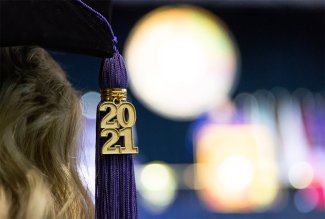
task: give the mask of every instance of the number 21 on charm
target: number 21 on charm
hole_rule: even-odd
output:
[[[138,149],[133,143],[132,127],[134,126],[136,119],[136,114],[135,107],[131,103],[127,102],[121,102],[121,104],[117,105],[112,102],[103,102],[98,109],[102,112],[108,112],[102,119],[100,124],[101,130],[100,136],[107,139],[102,148],[102,154],[134,154],[138,153]],[[118,142],[121,137],[123,137],[124,141],[120,141],[121,143],[124,142],[124,145],[117,145]]]

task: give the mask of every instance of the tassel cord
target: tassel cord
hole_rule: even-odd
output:
[[[115,35],[111,26],[105,17],[100,13],[94,9],[90,6],[85,3],[81,0],[77,0],[77,2],[78,2],[89,11],[96,15],[97,18],[102,21],[106,25],[110,32],[112,37],[113,45],[114,52],[118,52],[117,48],[116,48],[118,41],[116,36]]]
[[[97,107],[97,123],[96,127],[97,131],[96,138],[96,190],[95,199],[96,219],[137,219],[137,198],[134,172],[133,165],[133,154],[119,155],[115,154],[111,155],[101,155],[101,146],[105,143],[106,139],[101,138],[99,134],[101,130],[100,122],[106,114],[104,112],[100,112]],[[77,0],[81,5],[94,14],[105,24],[111,33],[114,52],[113,57],[104,59],[100,70],[99,79],[99,83],[102,90],[110,88],[127,88],[128,84],[127,73],[123,58],[119,53],[117,49],[117,39],[113,32],[112,27],[104,16],[85,3],[81,0]],[[103,99],[99,104],[99,106],[103,103]]]

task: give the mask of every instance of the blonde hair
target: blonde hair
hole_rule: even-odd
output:
[[[59,66],[44,49],[37,47],[10,47],[1,49],[0,58],[1,69],[0,74],[0,209],[0,218],[29,218],[33,219],[44,218],[94,218],[94,206],[78,175],[77,168],[77,158],[79,154],[77,149],[81,119],[81,109],[79,97],[68,81],[63,71]]]

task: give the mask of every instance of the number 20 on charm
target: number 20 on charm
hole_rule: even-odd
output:
[[[136,114],[135,107],[131,103],[127,102],[122,102],[118,105],[112,102],[103,102],[98,109],[102,112],[108,112],[102,119],[100,124],[101,130],[100,136],[107,139],[102,148],[102,154],[134,154],[138,153],[138,149],[133,143],[132,127],[134,126],[136,119]],[[117,145],[118,141],[122,143],[124,145]],[[119,141],[122,136],[124,141]]]

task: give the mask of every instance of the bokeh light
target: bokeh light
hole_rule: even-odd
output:
[[[147,209],[154,213],[158,213],[164,210],[172,203],[175,197],[177,184],[175,176],[173,169],[166,164],[158,162],[154,162],[143,166],[140,171],[138,182],[138,189],[142,198]]]
[[[306,190],[297,190],[294,196],[294,203],[298,211],[303,213],[307,213],[313,211],[317,206],[319,199],[318,191],[313,188],[310,188]],[[306,194],[307,192],[308,194],[308,195]]]
[[[80,154],[79,173],[85,186],[86,186],[90,193],[92,199],[95,201],[95,178],[96,174],[95,169],[95,156],[96,134],[96,120],[94,119],[89,119],[85,117],[84,116],[83,123],[83,127],[81,135],[80,144],[81,153]]]
[[[313,169],[309,163],[305,162],[299,162],[292,166],[289,170],[289,180],[292,186],[297,189],[303,189],[307,187],[312,183],[314,175],[314,173]]]
[[[125,57],[130,77],[131,87],[134,93],[147,107],[163,116],[174,119],[188,119],[193,118],[202,113],[227,101],[234,82],[238,64],[238,56],[235,44],[227,28],[221,20],[205,9],[191,6],[160,7],[148,14],[137,23],[130,35],[126,44]]]
[[[86,93],[81,97],[82,109],[83,116],[89,119],[96,119],[97,106],[100,101],[100,94],[97,92],[91,91]]]
[[[216,172],[216,179],[217,185],[224,189],[228,194],[232,195],[232,194],[236,195],[245,192],[249,187],[252,181],[253,177],[253,168],[252,163],[246,156],[238,155],[230,155],[223,160],[218,167]],[[213,174],[215,173],[210,173]]]
[[[195,139],[196,145],[196,156],[198,165],[197,174],[198,182],[201,188],[200,192],[202,200],[213,210],[226,212],[233,211],[237,212],[248,211],[257,211],[271,206],[276,199],[279,187],[279,184],[275,159],[274,143],[270,131],[265,127],[258,125],[207,124],[198,131]]]
[[[189,166],[188,164],[184,170],[184,171],[182,179],[184,183],[184,185],[188,188],[193,190],[197,190],[200,189],[196,179],[195,176],[195,172],[198,167],[197,168],[197,164],[190,164]]]
[[[80,142],[80,146],[82,149],[81,157],[81,162],[79,165],[79,173],[85,186],[86,186],[90,193],[91,197],[95,202],[95,155],[96,133],[96,122],[97,106],[100,101],[100,94],[94,91],[85,92],[81,97],[82,113],[84,118],[83,121],[83,128],[81,137]]]

